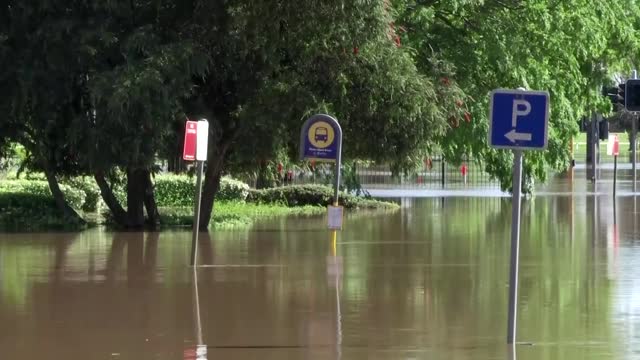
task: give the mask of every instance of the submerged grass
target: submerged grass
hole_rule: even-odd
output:
[[[228,228],[243,227],[251,225],[254,221],[271,217],[290,216],[294,215],[301,216],[317,215],[322,214],[326,211],[326,207],[309,205],[303,206],[289,207],[285,205],[271,204],[262,204],[238,202],[216,202],[212,219],[212,225],[217,228]],[[192,226],[193,222],[193,207],[171,207],[171,208],[160,208],[162,226],[172,227],[179,226]]]

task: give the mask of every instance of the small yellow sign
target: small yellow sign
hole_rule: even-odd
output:
[[[321,149],[327,148],[333,144],[335,137],[334,128],[328,123],[323,121],[319,121],[310,126],[307,135],[310,143],[315,147]]]

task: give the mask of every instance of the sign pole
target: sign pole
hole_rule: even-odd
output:
[[[195,196],[194,215],[191,252],[190,265],[195,267],[197,264],[197,252],[198,234],[200,226],[201,197],[202,195],[202,179],[204,167],[204,162],[206,161],[208,152],[208,145],[209,125],[207,120],[204,119],[197,122],[195,152],[194,160],[196,160],[197,172],[196,192]]]
[[[631,136],[632,150],[632,162],[633,184],[633,192],[635,193],[637,190],[637,164],[636,166],[637,160],[637,150],[636,152],[637,144],[637,118],[636,114],[632,114],[632,132]],[[632,76],[633,80],[638,78],[636,70],[633,70]]]
[[[617,179],[617,160],[619,153],[619,140],[617,134],[612,134],[608,136],[607,145],[607,155],[614,157],[613,190],[613,197],[615,202]]]
[[[614,200],[615,202],[616,192],[617,172],[617,160],[618,156],[616,155],[614,155],[614,165],[613,184],[613,194]]]
[[[510,269],[508,321],[508,331],[507,344],[514,344],[516,336],[517,304],[519,253],[520,227],[521,207],[521,192],[523,155],[522,150],[514,150],[514,169],[513,176],[512,219]]]
[[[335,171],[334,194],[334,206],[338,206],[339,196],[339,191],[341,178],[342,152],[342,136],[339,136],[337,140],[337,150]]]
[[[499,89],[493,90],[490,96],[489,120],[489,143],[491,147],[499,149],[509,149],[513,151],[514,158],[512,192],[512,216],[510,260],[507,344],[514,345],[516,336],[517,310],[518,278],[521,212],[521,205],[523,150],[543,150],[547,148],[548,138],[548,125],[550,101],[549,93],[545,91],[529,91],[523,88],[518,88],[517,90]]]
[[[196,191],[194,211],[194,217],[192,237],[191,257],[190,264],[192,266],[196,266],[197,258],[197,247],[198,235],[200,223],[201,200],[202,190],[202,178],[204,165],[204,161],[197,161],[197,174]]]
[[[335,176],[334,185],[333,204],[328,207],[328,227],[333,230],[342,228],[342,222],[343,208],[339,206],[339,195],[341,175],[342,159],[342,130],[337,120],[329,115],[321,114],[316,114],[307,119],[302,127],[300,135],[300,159],[305,160],[335,162]]]
[[[633,192],[635,193],[637,190],[637,173],[636,169],[637,165],[637,153],[636,149],[637,145],[637,123],[636,125],[637,117],[634,115],[632,115],[632,132],[631,136],[632,156],[632,162],[633,184]]]

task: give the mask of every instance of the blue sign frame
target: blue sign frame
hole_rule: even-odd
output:
[[[489,131],[488,135],[490,146],[494,148],[520,150],[546,150],[548,139],[548,127],[550,99],[549,93],[545,91],[532,91],[501,89],[497,89],[491,92],[490,98]]]
[[[340,161],[342,144],[342,130],[337,120],[329,115],[319,114],[311,117],[303,124],[300,137],[300,158],[303,160],[313,160],[323,162],[333,162]]]

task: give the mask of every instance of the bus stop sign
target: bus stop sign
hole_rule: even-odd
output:
[[[334,162],[339,159],[342,141],[342,131],[339,124],[336,119],[328,115],[320,114],[311,117],[305,122],[301,130],[300,143],[300,156],[302,160],[309,160],[329,162]]]

